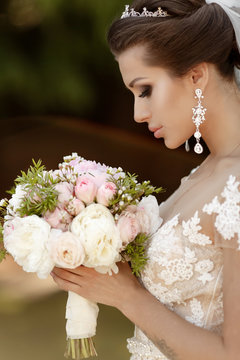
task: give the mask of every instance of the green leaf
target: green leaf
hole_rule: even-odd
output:
[[[129,243],[125,250],[123,252],[123,257],[125,257],[129,259],[131,263],[132,273],[139,277],[141,272],[146,264],[148,259],[147,259],[145,251],[146,245],[146,243],[149,238],[149,236],[145,234],[139,234],[135,239],[133,242]]]
[[[3,242],[3,227],[1,223],[0,224],[0,243]],[[2,220],[2,219],[1,218],[1,220]]]
[[[0,249],[0,263],[6,258],[7,252],[5,249]]]
[[[113,182],[116,186],[118,191],[111,201],[109,207],[113,215],[121,213],[127,206],[132,205],[136,205],[143,197],[148,196],[155,193],[157,194],[164,191],[163,187],[157,188],[152,186],[149,181],[145,181],[140,184],[137,180],[138,176],[135,174],[130,174],[128,171],[125,176],[118,179],[115,178],[114,174],[109,174],[108,182],[109,181]],[[119,206],[120,202],[123,204]]]
[[[37,164],[33,158],[33,164],[26,172],[22,171],[20,177],[19,175],[15,181],[16,185],[22,185],[25,191],[26,191],[26,195],[22,202],[20,207],[18,210],[19,215],[22,216],[38,215],[39,216],[45,214],[48,210],[53,212],[57,205],[58,201],[58,193],[55,189],[55,186],[58,180],[53,180],[52,175],[45,170],[45,166],[38,160]]]

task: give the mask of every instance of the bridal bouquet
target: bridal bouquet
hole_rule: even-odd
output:
[[[120,168],[114,168],[92,161],[88,161],[74,153],[66,157],[56,170],[47,171],[40,161],[29,168],[27,172],[23,172],[15,181],[15,186],[11,193],[11,200],[3,199],[0,203],[1,219],[0,238],[3,244],[0,254],[1,261],[8,252],[21,267],[27,272],[36,272],[39,278],[46,278],[55,266],[71,269],[82,265],[93,268],[100,273],[112,274],[118,272],[117,262],[122,261],[130,261],[133,273],[137,276],[147,261],[144,250],[144,246],[149,236],[157,230],[161,223],[158,213],[158,206],[156,198],[150,194],[159,193],[162,189],[151,186],[149,180],[139,183],[136,176],[125,172]],[[80,359],[96,355],[92,339],[96,332],[96,327],[98,312],[98,305],[89,301],[74,293],[69,292],[66,310],[66,316],[67,348],[65,356]]]

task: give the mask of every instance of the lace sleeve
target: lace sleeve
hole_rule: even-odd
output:
[[[213,220],[213,226],[214,240],[215,246],[226,248],[236,249],[240,250],[240,181],[236,177],[231,175],[228,180],[220,196],[216,196],[212,201],[212,202],[204,206],[203,211],[212,216]]]

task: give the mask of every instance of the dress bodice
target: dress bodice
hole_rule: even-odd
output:
[[[141,275],[141,282],[160,302],[186,320],[196,325],[220,334],[223,322],[223,247],[238,249],[240,245],[240,182],[236,176],[229,175],[227,182],[221,192],[207,203],[200,210],[195,212],[188,220],[181,220],[181,214],[178,214],[163,224],[148,242],[147,249],[148,262]],[[136,327],[134,337],[128,340],[128,348],[131,354],[131,360],[168,360],[140,330]],[[205,233],[201,220],[200,211],[212,229]]]

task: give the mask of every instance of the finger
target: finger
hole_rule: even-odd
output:
[[[57,275],[53,273],[52,276],[53,279],[60,289],[64,290],[65,291],[70,291],[78,293],[81,286],[74,283],[67,281],[57,276]]]
[[[51,275],[55,275],[57,277],[70,282],[72,283],[79,284],[81,279],[81,276],[75,274],[67,270],[59,268],[54,268],[54,269],[51,274]]]
[[[68,269],[68,271],[73,273],[74,274],[78,274],[80,276],[92,276],[97,275],[96,270],[94,268],[90,268],[82,265],[74,269]]]

